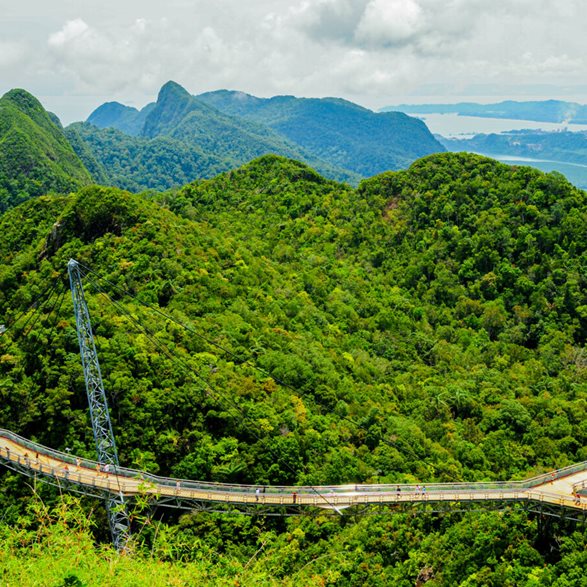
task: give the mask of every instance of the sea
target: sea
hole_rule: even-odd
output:
[[[460,116],[456,114],[435,114],[413,115],[425,122],[432,133],[441,135],[448,138],[470,138],[477,134],[503,133],[514,130],[575,131],[587,131],[587,125],[579,124],[566,124],[507,119],[498,119],[464,116]],[[570,182],[583,189],[587,189],[587,165],[539,159],[516,157],[507,154],[501,155],[490,154],[490,156],[507,164],[516,165],[528,165],[546,172],[556,171],[565,175]]]

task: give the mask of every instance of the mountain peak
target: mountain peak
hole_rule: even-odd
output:
[[[192,98],[191,94],[184,88],[176,82],[170,80],[162,86],[159,92],[157,102],[159,103],[166,102],[172,100],[182,99],[184,100]]]
[[[152,138],[159,135],[171,133],[176,126],[182,121],[184,117],[201,104],[179,84],[173,81],[170,81],[163,85],[159,92],[157,102],[146,118],[142,133],[146,137]]]
[[[17,88],[9,91],[2,97],[2,101],[11,103],[22,113],[38,122],[39,116],[43,119],[47,118],[48,116],[43,106],[37,98],[24,89]]]
[[[101,129],[110,127],[115,128],[131,136],[136,136],[141,133],[145,120],[149,112],[155,105],[152,103],[147,105],[140,111],[136,108],[124,105],[118,102],[114,101],[104,103],[92,112],[88,118],[87,122]]]

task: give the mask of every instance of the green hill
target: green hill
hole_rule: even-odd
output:
[[[199,94],[198,99],[214,106],[224,112],[266,125],[273,129],[319,158],[328,161],[332,164],[352,171],[366,178],[384,171],[405,168],[417,158],[436,152],[444,151],[444,147],[434,138],[423,122],[399,112],[385,113],[375,113],[350,102],[340,99],[302,99],[291,96],[280,96],[269,99],[261,99],[238,92],[222,91]]]
[[[235,167],[265,154],[275,154],[299,160],[311,166],[327,177],[357,185],[360,179],[385,171],[405,168],[417,158],[436,152],[444,151],[444,147],[433,137],[423,122],[398,112],[378,114],[347,101],[339,99],[301,99],[288,96],[262,99],[238,92],[220,91],[193,96],[175,82],[169,82],[161,88],[156,103],[148,105],[140,111],[115,103],[104,104],[90,115],[87,121],[101,129],[114,128],[130,135],[150,139],[165,137],[182,143],[174,143],[177,158],[181,158],[187,150],[187,161],[192,160],[194,151],[222,164],[211,165],[209,172],[202,171],[206,166],[205,162],[187,166],[200,173],[187,179],[209,178],[219,171]],[[116,186],[128,188],[159,188],[163,185],[179,185],[185,181],[186,173],[175,174],[164,161],[160,166],[151,154],[158,148],[137,139],[131,148],[136,154],[147,148],[150,153],[139,157],[149,160],[153,175],[158,175],[161,181],[154,183],[151,177],[142,181],[138,169],[122,173],[123,164],[110,172]],[[131,142],[117,134],[121,147],[99,134],[90,140],[97,150],[94,154],[108,170],[110,160],[120,161]],[[109,153],[103,146],[110,142]],[[90,129],[86,127],[85,136],[89,137]]]
[[[162,474],[239,483],[306,484],[423,482],[520,478],[587,459],[587,375],[584,352],[587,333],[586,238],[587,196],[558,175],[505,166],[484,157],[449,153],[420,159],[406,171],[389,172],[363,182],[357,189],[328,180],[301,163],[265,155],[243,167],[154,198],[93,185],[69,197],[51,196],[29,201],[0,217],[0,322],[10,327],[0,338],[0,426],[84,456],[94,454],[82,372],[68,294],[56,291],[34,319],[27,310],[55,278],[66,286],[65,265],[72,256],[96,272],[86,277],[86,289],[122,463]],[[432,575],[436,585],[570,584],[584,572],[586,531],[555,520],[547,523],[519,508],[509,512],[469,512],[375,515],[359,520],[327,514],[284,520],[190,513],[180,519],[158,512],[161,525],[137,511],[137,559],[155,561],[153,584],[171,561],[206,581],[258,584],[412,585]],[[4,474],[2,545],[11,569],[57,556],[65,522],[89,545],[91,539],[85,518],[67,508],[57,508],[67,518],[53,526],[41,507],[24,509],[31,488],[11,474]],[[86,547],[72,558],[71,567],[85,576],[92,564],[101,578],[107,571]],[[104,518],[97,515],[96,540],[107,540]],[[45,490],[43,503],[54,503],[59,493]],[[143,306],[145,302],[167,313],[174,322]]]
[[[317,167],[331,167],[306,154],[300,147],[265,126],[229,116],[195,98],[175,82],[169,82],[161,88],[156,105],[147,115],[142,133],[144,137],[168,136],[199,147],[204,151],[226,160],[233,166],[247,162],[262,155],[270,153],[307,161],[311,163],[317,163]]]
[[[50,114],[46,112],[38,100],[24,90],[15,89],[4,95],[0,100],[0,213],[12,206],[29,198],[50,192],[69,192],[92,182],[90,175],[72,149],[61,128]]]

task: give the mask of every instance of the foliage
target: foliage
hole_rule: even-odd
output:
[[[265,155],[245,166],[173,192],[148,197],[94,185],[69,196],[40,197],[7,212],[0,219],[0,317],[9,330],[0,337],[0,425],[56,448],[70,447],[82,457],[94,453],[70,300],[57,294],[29,309],[51,282],[66,284],[65,265],[72,256],[98,273],[86,276],[86,289],[122,463],[167,475],[244,483],[301,484],[473,480],[521,478],[586,459],[587,362],[585,358],[587,274],[586,195],[558,175],[505,166],[479,156],[449,153],[429,156],[401,172],[389,172],[363,182],[358,189],[327,180],[302,163]],[[146,528],[142,548],[152,548],[156,561],[186,563],[203,551],[210,583],[229,576],[250,584],[277,584],[412,585],[425,579],[432,585],[572,585],[584,563],[585,535],[561,523],[545,531],[532,516],[515,510],[509,514],[473,513],[438,518],[430,513],[369,518],[358,523],[326,515],[281,522],[194,514],[177,520],[168,514],[158,533],[168,541],[164,548]],[[17,524],[28,489],[6,474],[7,493],[2,497],[8,524]]]
[[[80,157],[99,183],[116,186],[136,193],[148,189],[161,191],[183,185],[197,178],[211,177],[232,167],[232,161],[223,159],[187,142],[169,137],[158,137],[151,139],[130,136],[112,128],[99,129],[88,123],[75,123],[67,127],[65,131],[70,142]]]
[[[170,526],[148,518],[137,528],[124,554],[119,556],[109,545],[95,545],[91,532],[95,520],[73,498],[63,498],[50,508],[37,498],[32,498],[27,515],[11,526],[0,527],[0,563],[5,584],[77,586],[94,585],[115,586],[214,585],[307,586],[452,585],[470,586],[485,585],[527,587],[583,585],[587,535],[570,527],[550,526],[551,540],[560,542],[560,550],[557,556],[540,554],[541,547],[553,546],[546,535],[521,512],[454,515],[439,518],[433,515],[414,517],[401,514],[357,520],[355,524],[343,524],[338,517],[327,515],[289,520],[279,533],[243,517],[219,518],[205,514],[183,516],[177,525]]]

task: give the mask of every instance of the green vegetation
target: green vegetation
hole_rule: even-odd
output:
[[[165,475],[244,483],[299,484],[517,479],[587,459],[587,362],[584,351],[587,332],[587,196],[560,176],[522,167],[511,168],[480,156],[448,153],[420,159],[405,171],[384,173],[353,188],[326,179],[301,163],[270,155],[212,179],[198,181],[176,192],[147,197],[105,187],[87,187],[69,196],[47,196],[27,202],[0,217],[0,322],[9,326],[55,280],[64,284],[67,259],[74,257],[109,281],[88,274],[86,288],[122,463]],[[102,510],[94,511],[95,529],[67,522],[79,534],[80,552],[66,557],[60,541],[69,540],[62,517],[42,525],[37,514],[24,510],[31,491],[20,478],[5,472],[0,535],[7,569],[26,585],[28,564],[53,568],[54,584],[91,584],[91,572],[106,584],[117,567],[125,584],[128,565],[144,583],[273,585],[480,585],[571,586],[583,581],[587,535],[584,527],[543,520],[524,511],[378,516],[357,520],[328,515],[279,520],[192,513],[181,517],[158,513],[162,523],[137,523],[134,555],[106,565],[112,555],[88,546],[107,539]],[[89,456],[94,453],[70,300],[55,293],[28,323],[24,317],[0,337],[0,425],[53,447]],[[145,302],[190,325],[200,337],[141,305]],[[52,490],[43,490],[44,502],[59,504]]]
[[[280,534],[248,518],[227,516],[221,519],[200,513],[200,523],[194,523],[195,515],[187,515],[174,527],[143,519],[126,555],[118,556],[109,545],[96,547],[91,531],[93,522],[74,499],[66,498],[51,509],[34,499],[27,514],[16,526],[4,527],[0,537],[0,560],[5,584],[27,587],[33,585],[138,587],[191,586],[195,584],[218,586],[285,586],[363,585],[367,586],[458,585],[467,586],[492,585],[569,587],[583,584],[587,541],[584,535],[567,526],[558,537],[560,553],[556,562],[542,555],[531,537],[537,535],[536,523],[528,521],[525,515],[480,512],[436,519],[432,516],[412,517],[401,514],[359,520],[347,525],[330,516],[291,520]]]
[[[232,167],[230,161],[204,152],[201,148],[180,140],[167,137],[158,137],[151,139],[130,136],[113,128],[99,129],[87,123],[76,123],[66,127],[65,132],[71,144],[99,184],[111,185],[134,192],[150,189],[162,191],[185,184],[197,178],[211,177]]]
[[[73,124],[66,130],[75,150],[93,173],[95,168],[91,159],[96,159],[108,177],[107,183],[134,191],[177,187],[195,179],[209,178],[269,153],[284,156],[305,162],[326,177],[357,185],[361,179],[383,171],[406,167],[417,158],[444,149],[421,121],[399,113],[377,114],[344,100],[330,99],[300,99],[289,96],[265,100],[237,92],[219,91],[194,97],[176,83],[168,82],[161,89],[156,103],[147,105],[141,111],[115,103],[104,104],[91,114],[86,125]],[[97,182],[101,176],[94,174]]]
[[[51,192],[63,193],[75,190],[84,185],[92,182],[90,175],[72,149],[56,119],[46,112],[38,100],[24,90],[15,89],[9,92],[0,99],[0,213],[26,199]]]

